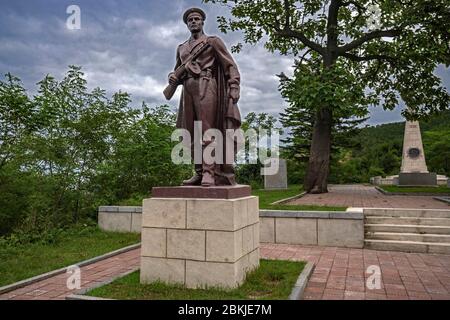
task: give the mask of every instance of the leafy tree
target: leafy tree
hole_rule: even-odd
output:
[[[272,115],[265,113],[260,113],[250,112],[245,117],[240,128],[246,132],[250,129],[254,130],[257,135],[258,133],[258,139],[256,148],[259,155],[261,147],[267,149],[267,155],[270,156],[271,140],[272,133],[276,132],[280,135],[282,133],[281,129],[276,125],[277,119]],[[261,168],[264,166],[259,157],[256,159],[256,163],[251,163],[249,150],[251,141],[247,135],[245,138],[245,163],[241,163],[236,165],[237,180],[241,183],[251,184],[252,188],[258,189],[262,187],[264,183],[261,173]],[[269,145],[265,148],[261,144],[266,138]],[[264,135],[261,129],[266,131]]]
[[[182,179],[190,174],[192,167],[187,165],[174,165],[171,160],[171,151],[175,144],[171,139],[171,134],[175,128],[176,114],[170,110],[169,106],[165,105],[150,109],[147,105],[143,103],[139,117],[130,127],[121,131],[112,147],[113,151],[110,157],[99,166],[93,191],[102,197],[107,203],[111,203],[116,199],[123,200],[148,197],[150,189],[155,186],[181,185]]]
[[[172,142],[170,138],[175,126],[175,116],[166,105],[151,109],[144,104],[141,108],[132,108],[130,95],[123,92],[114,93],[111,98],[107,97],[104,90],[97,88],[89,90],[80,67],[70,66],[64,78],[60,82],[48,74],[38,85],[38,93],[30,99],[18,79],[8,74],[5,81],[0,82],[0,235],[15,233],[34,234],[30,239],[39,239],[40,235],[51,229],[96,219],[98,205],[139,203],[147,196],[152,186],[178,184],[188,175],[186,167],[173,165],[171,159]]]
[[[35,123],[36,113],[36,109],[28,97],[19,79],[9,73],[5,75],[6,81],[0,80],[0,170],[19,153],[19,145],[27,135],[34,131],[37,127]]]
[[[424,145],[427,162],[430,171],[445,175],[450,178],[450,127],[445,129],[428,131],[424,133]]]
[[[335,114],[356,114],[372,104],[382,104],[385,109],[394,109],[402,98],[409,109],[403,113],[410,119],[418,119],[448,108],[450,99],[439,78],[432,73],[439,63],[450,64],[450,13],[448,0],[381,0],[377,1],[361,0],[311,0],[305,1],[283,0],[260,1],[246,0],[204,0],[204,2],[217,3],[230,7],[233,18],[218,17],[219,26],[222,32],[239,30],[244,32],[244,42],[252,44],[262,41],[270,52],[277,51],[284,55],[293,54],[296,58],[297,78],[305,101],[304,106],[312,109],[314,113],[313,131],[307,176],[304,182],[306,191],[316,193],[327,192],[327,181],[329,170],[333,121]],[[380,11],[369,6],[378,3]],[[242,45],[238,44],[233,50],[238,52]],[[380,21],[373,20],[380,14]]]
[[[303,76],[296,72],[293,78],[289,78],[282,74],[280,76],[281,80],[280,89],[282,95],[287,101],[289,105],[284,112],[280,113],[280,121],[285,128],[290,128],[290,133],[282,142],[285,144],[284,149],[287,154],[288,158],[303,162],[308,161],[310,153],[315,117],[313,107],[309,105],[309,101],[306,95],[316,92],[320,95],[321,86],[310,86]],[[348,110],[358,115],[348,113],[336,112],[334,114],[332,124],[332,140],[333,144],[331,150],[337,153],[339,148],[347,148],[354,147],[356,144],[353,137],[358,134],[360,130],[358,126],[368,119],[364,116],[368,113],[365,108],[348,108]],[[303,91],[306,86],[308,88],[305,92]],[[349,105],[354,102],[348,101]]]

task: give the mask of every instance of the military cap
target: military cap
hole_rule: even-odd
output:
[[[204,11],[202,9],[198,8],[191,8],[187,10],[186,11],[183,15],[183,20],[186,25],[187,23],[187,19],[190,14],[195,12],[200,14],[202,16],[203,20],[206,20],[206,15]]]

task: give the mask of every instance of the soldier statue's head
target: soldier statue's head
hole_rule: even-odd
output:
[[[198,33],[203,31],[204,22],[206,19],[206,15],[204,11],[199,8],[189,8],[183,15],[183,20],[188,27],[188,28],[191,32],[192,33]]]

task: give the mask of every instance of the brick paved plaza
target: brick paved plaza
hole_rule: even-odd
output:
[[[261,257],[268,259],[283,259],[307,261],[315,263],[315,269],[305,291],[304,299],[308,300],[315,299],[443,299],[450,300],[450,256],[446,255],[419,254],[361,249],[273,244],[261,244]],[[136,249],[81,268],[82,288],[87,288],[107,280],[116,275],[121,274],[139,267],[140,249]],[[61,274],[56,276],[10,292],[0,295],[0,299],[26,300],[63,299],[75,290],[68,290],[66,286],[67,274]],[[376,265],[381,266],[382,278],[382,285],[380,290],[367,290],[365,283],[367,266]]]
[[[449,205],[434,199],[430,196],[392,196],[384,195],[372,186],[360,185],[329,185],[329,193],[323,194],[308,194],[299,199],[293,200],[288,204],[297,205],[312,205],[331,206],[354,207],[379,208],[409,208],[446,209],[450,209]]]
[[[370,250],[366,249],[352,249],[329,247],[278,245],[262,245],[261,254],[265,258],[288,259],[310,261],[315,263],[315,268],[304,294],[304,300],[326,300],[359,299],[370,300],[374,299],[391,300],[419,300],[441,299],[450,300],[450,255],[439,255]],[[375,265],[381,267],[381,290],[369,290],[365,284],[367,277],[372,274],[366,274],[367,267]]]
[[[119,274],[123,274],[140,266],[140,249],[136,249],[124,253],[81,267],[81,289],[92,287],[99,283],[106,281]],[[69,290],[66,285],[69,274],[63,273],[47,279],[43,280],[22,288],[0,295],[0,299],[25,300],[65,300],[65,297],[78,290]]]

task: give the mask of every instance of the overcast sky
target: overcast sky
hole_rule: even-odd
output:
[[[203,7],[207,15],[205,30],[207,34],[220,36],[229,47],[240,41],[240,33],[221,35],[217,28],[216,16],[228,14],[228,10],[220,5],[202,4],[200,0],[96,0],[0,0],[0,71],[1,75],[10,72],[20,78],[30,93],[36,93],[36,83],[49,73],[60,80],[66,71],[68,65],[78,65],[82,67],[90,88],[100,87],[106,90],[108,94],[122,90],[132,94],[133,106],[139,106],[144,99],[151,106],[167,103],[162,95],[167,79],[167,75],[174,67],[176,47],[189,37],[189,33],[181,18],[185,9],[194,6]],[[281,72],[291,74],[292,58],[268,53],[261,45],[255,46],[245,45],[242,52],[234,55],[241,72],[242,81],[241,98],[239,105],[243,116],[250,112],[267,112],[277,116],[286,106],[278,91],[278,79],[275,75]],[[394,111],[384,111],[380,107],[371,109],[371,118],[367,123],[372,124],[401,121],[400,108]],[[69,16],[66,12],[67,6],[77,4],[81,9],[81,30],[69,30],[66,26],[66,21]],[[448,69],[440,68],[436,73],[444,79],[445,86],[449,89],[450,79]],[[169,104],[175,108],[178,104],[179,90],[177,95]]]

